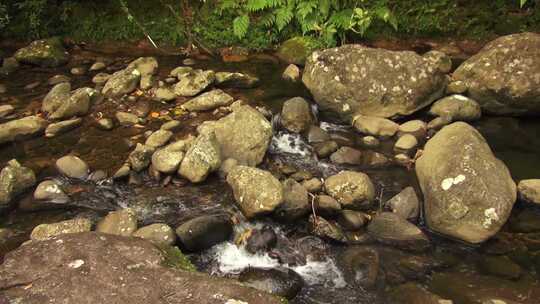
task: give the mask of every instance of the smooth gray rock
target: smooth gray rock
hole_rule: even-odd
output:
[[[233,231],[232,223],[227,217],[220,215],[208,215],[194,218],[182,224],[175,230],[179,240],[186,249],[193,252],[202,251],[222,242],[229,240]]]
[[[68,177],[78,179],[87,179],[89,172],[89,168],[87,164],[83,160],[76,156],[72,155],[68,155],[58,159],[55,164],[58,171],[62,174]]]
[[[0,125],[0,144],[15,141],[15,140],[34,136],[43,134],[44,131],[47,125],[47,121],[37,116],[29,116],[1,124]]]
[[[74,119],[68,120],[55,123],[48,125],[45,131],[45,137],[51,138],[74,129],[78,127],[82,124],[82,118],[76,118]]]

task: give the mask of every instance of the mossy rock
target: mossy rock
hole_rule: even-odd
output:
[[[320,43],[312,38],[308,37],[294,37],[282,43],[280,47],[277,52],[277,56],[284,61],[291,64],[304,65],[307,57],[313,52],[321,47]]]
[[[197,271],[196,267],[193,265],[186,255],[183,254],[178,247],[176,247],[165,245],[155,245],[163,253],[164,259],[163,266],[176,269],[193,272]]]
[[[14,56],[17,61],[28,64],[37,65],[43,67],[58,67],[68,62],[68,54],[63,46],[62,42],[58,37],[35,41],[26,47],[19,49]]]

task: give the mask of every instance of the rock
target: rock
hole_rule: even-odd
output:
[[[312,52],[316,50],[318,46],[316,42],[311,38],[307,36],[302,36],[300,37],[294,37],[282,43],[278,50],[276,54],[280,59],[288,63],[303,66],[307,58]]]
[[[187,66],[195,65],[197,63],[194,59],[190,58],[187,58],[183,60],[182,63]]]
[[[480,270],[489,275],[492,275],[512,280],[516,280],[520,278],[522,274],[522,270],[521,267],[505,256],[485,256],[478,260],[478,266]]]
[[[314,205],[315,203],[315,209],[316,213],[321,215],[325,217],[333,217],[340,213],[342,209],[340,203],[336,200],[330,196],[326,195],[317,195],[315,198]]]
[[[399,126],[398,133],[398,137],[402,137],[404,135],[409,134],[415,136],[418,141],[424,141],[427,135],[427,124],[424,122],[420,120],[412,120],[404,123]]]
[[[63,157],[62,157],[56,161],[56,167],[59,172],[64,175],[71,178],[80,179],[87,179],[89,172],[89,168],[87,164],[82,160],[78,156],[68,155]]]
[[[160,129],[170,131],[175,131],[181,127],[181,125],[180,121],[174,120],[172,120],[167,122],[162,125],[161,125]]]
[[[398,153],[413,154],[416,149],[418,145],[418,141],[416,137],[413,135],[409,134],[405,134],[397,140],[394,146],[394,151]]]
[[[420,210],[420,202],[416,194],[415,190],[411,187],[407,187],[384,204],[391,210],[391,211],[400,217],[409,221],[416,222],[418,218]]]
[[[444,53],[440,51],[434,50],[424,53],[423,58],[424,58],[431,62],[439,71],[440,72],[444,74],[451,72],[452,68],[452,60],[449,56]]]
[[[171,138],[172,138],[173,134],[171,131],[163,130],[160,129],[151,134],[147,139],[145,143],[145,145],[151,147],[155,149],[163,146],[168,143]]]
[[[308,58],[302,81],[311,92],[322,111],[333,113],[344,122],[350,122],[354,115],[373,116],[388,118],[409,115],[430,104],[444,93],[447,82],[446,75],[439,70],[439,63],[433,61],[431,57],[423,57],[409,51],[401,52],[370,48],[359,45],[346,45],[339,47],[315,52]]]
[[[128,157],[128,161],[130,164],[132,169],[137,172],[140,172],[148,167],[151,161],[152,156],[155,150],[154,148],[138,143],[135,148],[134,151],[132,151]]]
[[[214,83],[215,79],[215,73],[212,71],[194,70],[183,75],[178,79],[180,80],[174,87],[174,93],[179,96],[187,97],[191,97],[196,95],[202,92],[208,87]]]
[[[55,123],[48,125],[48,126],[45,131],[45,137],[51,138],[76,128],[82,124],[82,119],[80,118],[76,118],[74,119],[68,120]]]
[[[290,177],[291,178],[298,182],[301,182],[305,180],[309,180],[309,179],[313,178],[313,174],[310,172],[305,170],[301,170],[292,174]]]
[[[305,180],[301,183],[302,185],[308,192],[313,193],[317,193],[321,191],[323,186],[323,182],[320,179],[316,178],[310,178],[312,179]]]
[[[36,65],[43,67],[57,67],[63,65],[68,61],[69,57],[59,38],[51,38],[42,40],[35,41],[26,47],[20,49],[13,55],[18,62],[29,64]]]
[[[97,125],[100,129],[105,130],[112,130],[114,127],[114,123],[112,119],[108,118],[102,118],[97,121]]]
[[[4,58],[4,59],[2,63],[2,67],[0,67],[0,75],[4,75],[6,76],[16,71],[20,66],[19,62],[14,58],[12,57],[8,58]]]
[[[361,145],[362,145],[367,148],[375,148],[379,146],[380,145],[380,141],[375,137],[370,135],[371,136],[366,136],[362,137],[360,141]]]
[[[174,143],[156,151],[152,156],[152,167],[158,171],[167,174],[171,174],[177,171],[183,158],[189,147],[178,147],[178,144]]]
[[[366,203],[370,203],[374,200],[375,194],[375,188],[369,177],[365,173],[350,171],[343,171],[326,179],[324,186],[327,193],[338,201],[344,208],[349,209],[362,208]]]
[[[446,89],[446,92],[449,94],[465,94],[467,90],[467,85],[462,81],[453,81],[449,83]]]
[[[520,200],[530,203],[536,204],[540,204],[540,179],[531,179],[527,180],[523,180],[519,182],[518,187],[518,192]]]
[[[253,88],[257,86],[259,82],[259,78],[246,74],[242,73],[220,72],[215,73],[215,81],[216,85],[220,87],[231,88],[237,88],[246,89]]]
[[[351,231],[356,231],[360,229],[366,225],[369,221],[369,217],[366,213],[350,210],[342,210],[337,219],[338,224],[344,229]]]
[[[71,93],[71,86],[69,82],[64,82],[54,86],[48,93],[44,98],[42,104],[42,112],[52,113],[58,109],[63,103],[68,101],[70,97]]]
[[[417,227],[406,220],[391,212],[384,212],[375,216],[369,224],[368,227],[368,233],[379,242],[407,250],[416,251],[423,251],[429,248],[430,244],[429,240],[423,232]]]
[[[281,113],[281,122],[284,127],[288,130],[295,133],[300,133],[308,130],[310,126],[314,121],[312,115],[310,105],[306,100],[301,97],[296,97],[285,101]]]
[[[0,83],[0,94],[5,94],[7,91],[7,87],[4,85]]]
[[[202,251],[222,242],[229,240],[232,234],[233,230],[232,224],[227,217],[219,215],[207,215],[195,218],[188,221],[179,226],[176,231],[179,240],[186,249],[192,252]]]
[[[334,141],[333,140],[329,140],[329,141],[322,142],[313,144],[313,149],[314,147],[315,152],[319,158],[325,158],[329,156],[333,153],[335,152],[339,149],[339,145]]]
[[[358,115],[353,118],[353,126],[358,132],[369,135],[380,137],[391,137],[395,135],[399,128],[399,125],[390,120],[383,118]]]
[[[111,212],[96,224],[96,232],[116,235],[123,236],[131,236],[133,232],[137,231],[137,219],[134,211],[129,208]]]
[[[0,286],[6,299],[19,299],[22,303],[33,304],[48,302],[56,302],[77,303],[81,298],[90,303],[102,303],[105,297],[108,303],[130,303],[134,304],[153,303],[186,304],[241,303],[274,304],[283,303],[281,299],[257,290],[243,286],[236,281],[214,277],[202,273],[194,272],[194,268],[187,258],[176,248],[166,247],[160,249],[148,241],[138,238],[131,238],[87,232],[59,236],[47,241],[33,242],[6,255],[5,263],[0,266]],[[13,286],[13,282],[28,281],[33,281],[32,290]],[[47,280],[37,279],[47,276]]]
[[[154,87],[154,86],[157,82],[157,79],[155,75],[142,75],[140,81],[140,89],[143,90],[148,90]]]
[[[301,218],[305,216],[309,213],[311,209],[311,205],[308,197],[308,193],[306,189],[300,184],[294,180],[289,178],[282,182],[283,194],[283,203],[275,210],[275,214],[278,219],[285,221],[293,221]]]
[[[59,107],[49,114],[49,119],[62,119],[69,118],[75,116],[82,116],[87,114],[90,109],[92,102],[100,98],[99,93],[93,89],[89,88],[80,88],[82,89],[75,90],[68,99],[63,102]]]
[[[118,71],[113,74],[109,77],[102,90],[103,95],[109,98],[119,98],[124,95],[132,93],[138,86],[141,78],[141,72],[136,69],[132,69],[126,68],[126,69]]]
[[[139,117],[136,115],[131,113],[125,112],[117,112],[115,115],[116,118],[120,124],[120,125],[125,126],[132,126],[139,123]]]
[[[268,251],[275,247],[277,243],[277,236],[275,232],[271,226],[266,225],[260,229],[253,229],[248,231],[249,235],[247,238],[245,247],[247,251],[253,254],[259,253],[263,253]]]
[[[455,95],[446,97],[435,102],[431,107],[429,113],[436,116],[448,118],[451,121],[474,121],[480,119],[481,115],[481,109],[479,104],[475,101],[471,99],[461,95]]]
[[[380,265],[380,257],[377,249],[371,247],[357,246],[351,246],[346,248],[339,258],[340,268],[343,269],[346,281],[354,286],[371,289],[375,287],[380,278],[381,274],[379,269]]]
[[[220,147],[223,159],[232,158],[238,160],[239,163],[251,166],[257,165],[261,163],[269,146],[273,131],[272,126],[260,112],[253,108],[247,105],[238,107],[234,112],[217,121],[202,124],[198,129],[199,133],[214,132]]]
[[[47,240],[59,235],[76,233],[87,232],[91,231],[92,224],[91,220],[84,218],[75,218],[77,219],[68,220],[56,223],[48,224],[41,224],[35,227],[31,232],[30,239],[34,241],[42,241]]]
[[[464,62],[453,74],[453,81],[463,81],[467,87],[467,95],[479,103],[483,111],[489,114],[504,115],[540,115],[540,79],[538,75],[540,68],[540,34],[534,33],[520,33],[499,38],[487,44],[481,51]]]
[[[361,165],[363,162],[363,157],[362,152],[353,148],[347,147],[342,147],[339,149],[330,156],[330,160],[334,163],[336,164],[351,165]]]
[[[48,79],[47,83],[52,86],[54,86],[61,83],[69,83],[71,80],[71,78],[67,76],[59,74],[59,75],[52,76],[52,77]]]
[[[191,147],[186,153],[180,165],[178,172],[181,176],[189,180],[193,183],[198,183],[204,181],[210,173],[215,171],[220,168],[222,156],[219,144],[214,133],[208,133],[199,135]]]
[[[140,72],[141,78],[144,76],[154,75],[157,73],[158,69],[158,62],[156,58],[152,57],[141,57],[131,62],[127,67],[128,70],[137,70]]]
[[[232,188],[236,202],[245,216],[249,219],[272,212],[283,202],[283,191],[281,183],[271,173],[259,169],[245,166],[237,166],[227,175],[227,182]]]
[[[0,118],[3,118],[12,114],[15,110],[15,108],[11,105],[0,105]]]
[[[92,78],[92,82],[97,85],[103,85],[113,76],[107,73],[98,73]]]
[[[439,130],[445,126],[453,122],[447,117],[437,117],[430,121],[427,126],[428,130]]]
[[[270,268],[272,269],[254,268],[250,267],[240,273],[238,280],[245,285],[271,294],[289,299],[293,299],[300,291],[304,284],[302,277],[292,269],[284,268]]]
[[[53,180],[45,180],[39,184],[34,192],[34,196],[33,196],[35,200],[40,201],[51,202],[57,204],[63,204],[69,201],[69,197],[65,193],[57,182]]]
[[[343,243],[347,241],[347,240],[341,228],[319,216],[315,218],[313,215],[310,215],[309,220],[309,229],[312,234],[321,238],[326,239],[331,241]]]
[[[476,129],[463,122],[457,122],[443,128],[426,145],[423,153],[416,163],[416,171],[425,201],[424,205],[427,223],[431,230],[472,243],[481,243],[498,232],[509,216],[516,198],[516,187],[505,165],[494,156],[485,140]]]
[[[238,165],[238,161],[234,159],[230,158],[228,158],[223,161],[219,169],[220,177],[225,178],[226,178],[232,169]]]
[[[406,283],[395,288],[390,292],[389,296],[390,304],[416,304],[420,303],[425,304],[453,304],[452,300],[446,300],[428,291],[422,287],[414,283]]]
[[[210,111],[223,106],[229,106],[234,100],[234,98],[218,88],[209,92],[204,93],[197,97],[190,100],[182,105],[182,109],[192,112]]]
[[[91,65],[91,68],[90,66],[89,71],[99,71],[105,69],[107,67],[105,63],[101,61],[98,61]]]
[[[363,151],[362,165],[368,168],[379,168],[387,166],[391,163],[391,160],[389,159],[383,154],[377,152],[369,151]]]
[[[72,75],[79,76],[85,75],[87,71],[87,69],[83,67],[75,67],[71,69],[70,72]]]
[[[145,118],[150,112],[152,108],[151,104],[146,100],[139,100],[135,102],[135,104],[130,107],[131,112],[136,115],[140,118]]]
[[[0,125],[0,144],[14,141],[19,139],[38,135],[42,134],[45,129],[47,125],[47,121],[37,116],[29,116],[1,124]]]
[[[193,71],[193,68],[191,67],[180,66],[172,70],[169,74],[169,75],[178,79],[182,78],[183,76],[188,74]]]
[[[159,101],[171,101],[176,99],[176,95],[172,88],[166,87],[161,87],[163,88],[158,88],[155,92],[155,98]]]
[[[151,242],[158,245],[166,245],[171,246],[175,243],[176,239],[176,235],[174,230],[166,224],[162,224],[156,223],[158,224],[153,224],[140,228],[133,233],[132,236],[142,238]]]
[[[292,81],[290,82],[295,82],[299,81],[301,76],[301,72],[299,67],[293,64],[291,64],[287,66],[282,75],[282,78],[285,80]]]
[[[307,137],[308,141],[310,144],[323,142],[328,141],[331,139],[327,132],[320,128],[321,127],[311,125],[308,132]]]
[[[36,178],[34,172],[30,169],[21,165],[16,159],[12,159],[7,164],[0,172],[0,210],[7,208],[11,202],[13,198],[20,194],[31,187],[36,183]]]

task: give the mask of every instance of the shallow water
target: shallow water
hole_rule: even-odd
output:
[[[516,244],[523,244],[521,239],[530,235],[516,232],[511,223],[522,219],[522,214],[537,213],[539,209],[518,203],[511,220],[495,240],[481,247],[468,246],[430,234],[435,245],[433,249],[421,257],[449,264],[404,279],[422,284],[429,289],[458,303],[478,303],[487,296],[498,297],[522,303],[540,303],[540,289],[539,285],[540,253],[526,247],[524,251],[513,250]],[[39,224],[59,221],[83,212],[98,216],[104,215],[109,208],[133,207],[137,212],[142,224],[164,222],[174,227],[188,219],[204,214],[223,213],[237,214],[231,192],[222,179],[216,176],[197,186],[180,181],[163,187],[146,177],[141,185],[112,184],[98,185],[91,183],[76,186],[84,190],[75,196],[81,208],[29,212],[15,210],[0,218],[0,227],[12,228],[18,233],[0,251],[0,257],[26,240],[33,227]],[[143,127],[118,127],[111,131],[103,131],[95,127],[95,118],[99,116],[112,117],[117,109],[130,107],[132,104],[107,102],[95,106],[91,115],[85,117],[83,126],[52,139],[36,138],[0,146],[0,164],[2,168],[8,160],[15,158],[36,171],[39,180],[57,176],[54,166],[55,159],[70,153],[76,154],[86,161],[93,170],[102,169],[111,174],[120,167],[131,150],[131,143],[144,141],[144,131],[158,129],[161,119],[151,119]],[[380,266],[387,280],[373,288],[363,288],[346,278],[347,269],[339,261],[347,247],[335,244],[327,244],[324,249],[324,258],[307,258],[307,265],[289,266],[304,278],[306,286],[291,303],[385,303],[386,292],[399,280],[394,277],[399,259],[417,258],[417,255],[378,245],[369,244],[380,251]],[[540,120],[485,117],[475,125],[486,138],[497,156],[505,162],[516,180],[540,177]],[[225,63],[213,60],[199,61],[195,67],[220,71],[237,71],[253,74],[261,78],[261,85],[253,89],[231,89],[225,90],[236,98],[245,100],[256,106],[263,106],[275,113],[279,112],[282,102],[289,98],[309,95],[303,86],[280,80],[285,66],[269,56],[260,56],[244,63]],[[24,67],[6,79],[0,79],[8,88],[8,94],[1,97],[1,102],[16,106],[16,116],[21,117],[38,112],[43,97],[51,87],[46,84],[48,78],[57,74],[69,75],[70,66],[89,65],[98,57],[107,57],[121,67],[132,59],[124,54],[109,55],[96,52],[78,52],[69,66],[58,69],[45,69]],[[215,275],[233,276],[246,267],[276,267],[278,262],[268,256],[253,255],[231,242],[218,245],[207,252],[190,256],[199,268]],[[278,160],[312,172],[315,176],[326,177],[348,167],[336,165],[316,159],[301,137],[277,132],[268,155],[269,160]],[[393,166],[379,169],[351,167],[365,172],[373,179],[380,200],[385,201],[409,185],[418,189],[414,173],[401,167]],[[511,256],[521,255],[523,274],[519,280],[509,280],[488,275],[478,266],[492,246],[501,240],[509,247],[496,254]],[[183,126],[176,136],[180,138],[186,134],[195,132],[195,128],[202,121],[213,118],[212,114],[203,114],[196,117],[175,117],[174,106],[151,101],[152,111],[179,119]],[[304,222],[293,227],[270,222],[281,236],[296,244],[308,235]],[[174,56],[159,56],[161,79],[175,67],[181,65],[181,58]],[[321,127],[335,133],[352,134],[350,128],[322,120]],[[90,86],[92,73],[86,76],[71,76],[73,87]],[[24,91],[23,86],[38,80],[43,84],[33,91]],[[391,155],[388,142],[378,152]],[[105,202],[106,192],[112,192],[111,201]],[[31,194],[25,194],[19,200],[28,200]]]

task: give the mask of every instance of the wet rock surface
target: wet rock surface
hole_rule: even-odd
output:
[[[164,266],[166,259],[163,252],[147,241],[141,239],[93,233],[84,233],[61,236],[50,240],[28,244],[9,254],[0,268],[0,287],[3,291],[2,297],[9,301],[18,299],[26,303],[43,303],[43,301],[61,301],[76,302],[83,299],[91,303],[98,303],[104,301],[120,303],[182,303],[187,304],[239,302],[268,304],[281,303],[279,299],[261,291],[246,287],[232,280],[213,278],[205,274],[170,268]],[[31,290],[23,287],[29,282],[33,283]],[[47,252],[54,252],[57,254],[44,254]],[[144,276],[148,280],[140,280]],[[217,300],[215,294],[220,294]]]

